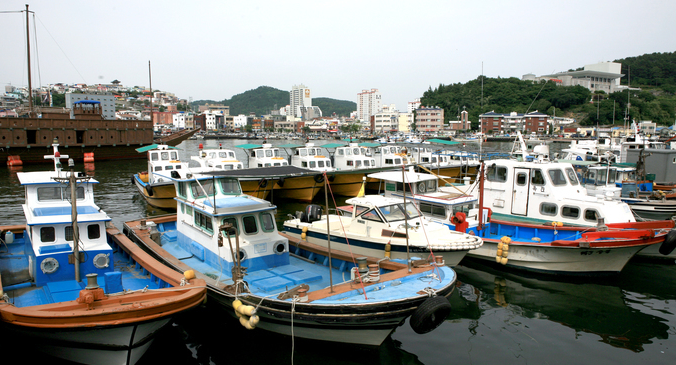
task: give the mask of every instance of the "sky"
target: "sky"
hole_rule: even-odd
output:
[[[676,2],[663,0],[567,1],[476,0],[414,1],[347,0],[225,1],[124,0],[106,1],[3,0],[0,4],[0,79],[1,85],[27,86],[25,13],[11,12],[24,10],[29,3],[33,87],[58,83],[109,83],[116,79],[126,86],[149,86],[149,61],[153,89],[170,92],[183,99],[219,101],[261,86],[268,86],[283,90],[302,84],[311,89],[313,98],[325,97],[356,102],[358,93],[365,89],[379,89],[383,104],[394,104],[398,110],[405,111],[409,102],[421,97],[425,91],[443,84],[465,83],[480,76],[521,78],[525,74],[549,74],[600,62],[658,52],[676,52]]]

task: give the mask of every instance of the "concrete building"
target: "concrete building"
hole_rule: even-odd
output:
[[[286,115],[292,115],[295,117],[302,117],[303,107],[311,107],[312,105],[311,90],[302,84],[300,85],[294,85],[290,92],[289,111],[291,114]]]
[[[382,110],[382,97],[378,89],[373,89],[369,90],[362,90],[362,92],[357,94],[358,95],[357,102],[357,113],[356,118],[362,121],[370,122],[371,117]]]
[[[469,120],[468,113],[465,109],[460,113],[459,120],[449,121],[448,129],[453,132],[462,131],[467,131],[471,129],[471,123]]]
[[[574,86],[579,85],[584,87],[593,92],[598,91],[603,91],[609,94],[623,89],[624,87],[620,85],[620,79],[624,76],[621,72],[622,63],[610,62],[603,62],[595,64],[585,65],[583,70],[562,72],[538,77],[532,74],[527,74],[522,77],[522,80],[530,80],[535,81],[546,80],[554,82],[558,85],[565,86]]]
[[[102,114],[105,119],[109,119],[113,120],[116,119],[115,99],[113,95],[109,93],[103,94],[92,94],[70,93],[66,93],[65,98],[66,108],[71,109],[71,118],[74,118],[73,111],[72,113],[73,104],[78,101],[88,100],[99,101],[101,106]]]
[[[435,106],[433,107],[421,107],[415,110],[416,114],[415,120],[416,126],[416,130],[419,132],[437,132],[443,129],[444,123],[444,109],[439,107]]]
[[[507,114],[497,113],[493,111],[479,115],[481,132],[489,134],[513,134],[519,131],[526,134],[534,132],[537,134],[548,134],[551,129],[551,120],[549,116],[538,111],[531,112],[524,115],[514,112]]]

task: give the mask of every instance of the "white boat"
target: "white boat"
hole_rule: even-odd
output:
[[[320,206],[310,205],[298,216],[284,222],[284,231],[293,237],[300,237],[304,233],[308,242],[324,246],[328,245],[327,235],[330,234],[332,247],[342,250],[348,250],[356,254],[377,257],[389,257],[397,259],[405,259],[410,252],[424,258],[432,254],[443,256],[446,265],[456,266],[469,251],[482,245],[481,239],[462,233],[450,230],[447,226],[424,218],[412,201],[405,203],[403,199],[376,195],[367,195],[349,199],[345,202],[350,205],[342,208],[343,215],[334,214],[322,215]]]
[[[143,153],[147,153],[147,170],[133,175],[132,178],[132,183],[137,189],[140,195],[152,206],[164,209],[171,210],[176,209],[176,202],[173,200],[176,195],[173,183],[169,176],[184,176],[189,173],[189,163],[181,162],[177,148],[166,145],[160,145],[154,144],[137,149],[137,152]]]
[[[109,223],[111,219],[94,201],[94,187],[98,182],[90,176],[73,170],[63,171],[61,161],[69,156],[60,155],[57,142],[52,144],[54,153],[46,158],[54,160],[54,170],[17,173],[18,180],[25,188],[25,200],[22,206],[27,223],[19,226],[1,226],[2,237],[0,251],[0,322],[3,326],[3,335],[30,344],[31,348],[68,361],[87,364],[134,364],[143,356],[160,330],[170,324],[175,314],[200,305],[206,298],[205,282],[192,276],[185,276],[166,268],[127,239],[120,239],[121,234]]]
[[[492,216],[489,209],[482,209],[479,203],[480,191],[471,191],[475,196],[466,195],[468,185],[460,186],[444,187],[445,192],[436,191],[436,176],[412,172],[381,172],[369,176],[384,180],[385,195],[403,198],[405,193],[407,201],[415,202],[426,218],[447,225],[455,230],[471,233],[484,241],[483,245],[468,252],[467,256],[500,263],[511,267],[551,274],[582,275],[617,274],[636,253],[645,248],[662,245],[674,223],[668,228],[654,230],[652,223],[608,224],[605,231],[590,232],[590,227],[576,227],[530,223],[501,221]],[[671,244],[676,245],[675,235]],[[480,223],[479,216],[483,217]]]
[[[154,218],[153,223],[161,234],[160,241],[155,242],[139,226],[139,221],[124,224],[132,238],[177,271],[195,270],[207,282],[211,304],[223,309],[248,329],[259,328],[280,334],[309,339],[365,345],[378,346],[408,317],[414,330],[419,333],[429,332],[445,320],[451,309],[446,297],[453,289],[457,277],[453,270],[436,262],[425,261],[411,267],[404,263],[385,259],[355,258],[347,252],[327,249],[285,236],[277,231],[275,221],[276,207],[269,202],[242,194],[237,179],[219,177],[217,171],[210,175],[195,175],[192,179],[175,179],[179,207],[176,215]],[[219,318],[214,318],[214,326],[229,326]]]
[[[202,142],[198,146],[198,156],[191,156],[191,160],[195,161],[199,164],[199,168],[203,170],[232,170],[243,169],[244,167],[243,163],[237,159],[235,152],[230,149],[224,149],[221,147],[204,149]]]

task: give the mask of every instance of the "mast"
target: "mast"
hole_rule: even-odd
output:
[[[150,98],[150,114],[151,122],[153,122],[153,128],[154,130],[153,111],[153,92],[152,88],[151,69],[151,63],[149,60],[149,70]]]
[[[33,117],[33,105],[31,73],[31,66],[30,45],[29,22],[29,6],[30,5],[26,4],[26,31],[27,53],[27,58],[28,68],[27,67],[28,74],[28,82],[29,104],[29,117]]]

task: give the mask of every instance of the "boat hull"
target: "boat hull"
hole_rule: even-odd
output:
[[[308,302],[280,299],[276,296],[285,290],[283,285],[271,293],[264,294],[257,291],[241,294],[237,297],[242,303],[256,308],[256,314],[260,319],[256,327],[275,333],[314,340],[329,341],[372,346],[379,345],[429,298],[428,294],[417,290],[408,290],[409,286],[418,288],[420,279],[429,275],[437,275],[440,285],[435,278],[427,286],[435,291],[436,296],[447,297],[455,288],[455,274],[451,269],[443,267],[413,267],[410,273],[405,264],[386,261],[381,267],[393,267],[393,271],[381,274],[379,282],[360,284],[353,283],[349,278],[350,273],[344,271],[341,279],[338,274],[342,269],[333,268],[336,285],[331,288],[323,286],[319,289],[308,291]],[[233,305],[236,296],[232,291],[232,281],[223,277],[223,281],[219,281],[218,272],[210,271],[208,277],[202,272],[210,269],[203,263],[214,259],[206,257],[203,262],[193,258],[179,259],[172,254],[180,240],[164,237],[161,246],[150,239],[148,233],[134,228],[139,222],[126,222],[125,228],[128,235],[155,256],[179,272],[193,269],[206,278],[209,298],[208,303],[225,312],[229,316],[237,318]],[[314,268],[326,261],[326,256],[316,252],[327,252],[322,247],[313,251],[316,246],[289,238],[290,250],[294,255],[290,259],[299,261]],[[271,275],[278,280],[274,273],[279,270],[287,279],[292,272],[284,264],[281,269],[265,270],[265,281]],[[168,224],[170,228],[177,216],[170,215],[153,218],[157,225]],[[245,278],[252,290],[261,285],[255,274],[249,273]],[[336,251],[333,260],[345,260],[350,254]],[[396,280],[400,285],[390,285],[391,280]],[[368,263],[376,263],[378,259],[370,258]],[[411,292],[411,295],[401,295],[401,291]],[[304,283],[307,279],[301,279],[298,283]],[[294,268],[303,266],[299,263]]]
[[[137,173],[133,177],[135,187],[136,187],[140,195],[146,200],[149,205],[167,210],[176,210],[177,204],[174,198],[176,197],[176,193],[174,185],[171,181],[163,183],[154,184],[150,184],[143,182]],[[153,192],[151,196],[149,192]]]

